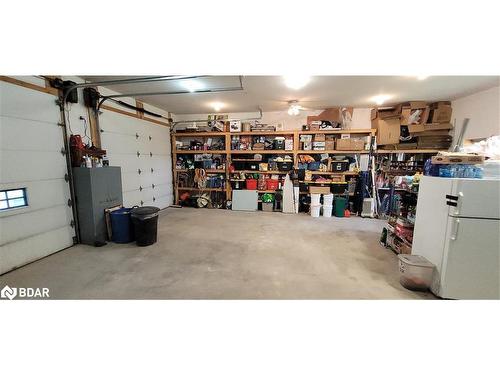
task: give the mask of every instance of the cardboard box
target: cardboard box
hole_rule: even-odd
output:
[[[316,116],[307,116],[307,124],[310,125],[314,121],[328,121],[342,124],[342,119],[341,108],[339,107],[335,107],[333,108],[329,108],[325,110],[318,115]],[[351,115],[351,118],[353,113],[353,108],[351,107],[346,108]],[[316,129],[309,129],[312,130],[318,130]]]
[[[330,194],[330,187],[328,186],[309,186],[309,193],[312,194]]]
[[[325,150],[334,150],[335,148],[335,141],[333,140],[328,140],[326,141],[325,142]]]
[[[241,132],[242,130],[242,128],[241,121],[237,120],[232,120],[231,122],[230,120],[229,126],[230,132]]]
[[[427,121],[429,114],[429,107],[425,105],[423,107],[419,107],[415,108],[409,106],[405,106],[402,108],[401,115],[401,125],[406,125],[425,124]],[[419,119],[417,123],[414,123],[414,122],[410,124],[410,117],[416,110],[420,110],[421,112]],[[423,127],[421,131],[425,130],[423,129]]]
[[[399,143],[400,133],[400,119],[398,118],[386,119],[384,120],[377,118],[372,121],[372,128],[377,130],[376,136],[378,145],[395,144]]]
[[[371,110],[371,120],[373,120],[377,118],[382,119],[395,118],[399,118],[401,114],[402,106],[401,104],[396,106],[390,107],[381,107],[375,108]]]
[[[445,135],[449,135],[449,130],[424,130],[426,131],[415,133],[409,133],[413,136],[430,136]]]
[[[364,139],[360,138],[356,138],[352,137],[353,138],[342,139],[338,139],[336,142],[336,149],[339,150],[364,150],[365,144]]]
[[[425,125],[423,124],[415,124],[411,125],[407,125],[408,129],[410,133],[410,134],[415,133],[424,132],[425,130]]]
[[[315,134],[314,137],[314,141],[317,142],[324,142],[326,138],[325,139],[325,134]]]
[[[432,164],[480,164],[484,163],[484,156],[480,155],[462,154],[457,153],[456,155],[441,155],[433,156],[431,160],[432,160]]]
[[[320,130],[320,125],[314,124],[309,124],[309,130],[313,131],[317,131]],[[309,119],[309,116],[308,117]],[[308,121],[309,123],[309,120]]]
[[[437,107],[433,108],[430,109],[428,120],[429,123],[448,123],[451,121],[452,113],[452,109],[451,105],[438,105]]]
[[[453,125],[450,123],[434,123],[430,124],[426,124],[425,123],[424,128],[426,131],[431,130],[449,130],[453,128]]]
[[[444,106],[451,106],[451,101],[438,101],[440,102],[435,102],[430,104],[430,108],[433,109],[435,109]]]
[[[325,150],[325,142],[313,142],[313,150]]]

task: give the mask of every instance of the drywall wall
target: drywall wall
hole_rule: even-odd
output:
[[[465,139],[472,139],[485,138],[494,135],[500,135],[500,85],[492,88],[461,98],[452,101],[452,108],[453,110],[452,117],[456,122],[455,134],[459,134],[464,118],[469,118],[470,120],[468,128],[465,134]]]
[[[283,130],[290,130],[301,129],[302,125],[307,124],[307,116],[316,115],[322,112],[320,110],[316,110],[314,111],[303,111],[297,116],[291,116],[285,111],[275,111],[263,112],[262,119],[258,122],[266,124],[283,124]],[[353,112],[353,120],[351,126],[353,128],[360,129],[371,128],[370,115],[371,108],[355,108]],[[174,121],[186,121],[202,119],[207,119],[208,113],[203,114],[173,115]],[[246,112],[244,113],[223,113],[234,119],[239,119],[254,118],[259,116],[259,112]],[[179,129],[184,126],[179,125]]]

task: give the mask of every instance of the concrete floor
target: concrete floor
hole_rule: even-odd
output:
[[[397,255],[379,245],[379,237],[385,221],[355,217],[349,218],[312,218],[304,214],[294,215],[261,212],[255,213],[183,208],[166,210],[160,215],[158,243],[148,247],[137,247],[133,244],[122,245],[110,244],[100,248],[78,245],[1,276],[0,287],[7,284],[13,287],[49,287],[51,298],[62,299],[414,299],[433,298],[432,294],[408,291],[399,284]]]

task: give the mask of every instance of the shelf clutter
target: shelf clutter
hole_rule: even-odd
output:
[[[377,130],[377,143],[380,149],[389,150],[401,150],[434,149],[442,150],[447,149],[451,146],[452,137],[449,133],[453,127],[451,123],[452,110],[451,102],[447,101],[436,102],[429,104],[423,101],[411,101],[388,107],[373,108],[371,112],[371,120],[372,128]]]
[[[289,177],[297,191],[295,199],[298,212],[311,212],[311,194],[333,195],[345,198],[345,206],[350,212],[359,214],[368,207],[367,216],[373,217],[374,195],[366,192],[371,189],[372,158],[384,158],[400,157],[401,152],[408,154],[410,150],[377,149],[375,137],[378,133],[378,126],[366,129],[345,129],[346,120],[352,113],[352,109],[327,109],[317,116],[308,116],[306,125],[296,130],[284,130],[278,126],[248,122],[235,121],[216,115],[209,122],[208,126],[191,126],[172,134],[174,168],[175,204],[202,207],[231,208],[235,199],[234,191],[254,190],[258,209],[270,211],[269,203],[273,203],[273,211],[278,211],[276,204],[283,192],[286,178]],[[425,158],[436,154],[438,149],[414,149],[415,154],[422,154],[421,169]],[[400,121],[407,108],[402,105],[392,111],[392,116]],[[377,116],[387,118],[387,112],[377,109]],[[369,208],[363,201],[367,198],[373,199]],[[273,196],[271,202],[269,194]]]

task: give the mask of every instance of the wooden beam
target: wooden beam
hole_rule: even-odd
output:
[[[38,91],[57,96],[59,95],[58,90],[54,88],[45,86],[40,86],[20,80],[15,78],[4,76],[0,76],[0,81],[2,81],[6,82],[20,86]]]
[[[144,109],[144,107],[143,103],[137,100],[135,101],[136,103],[136,107],[139,108]],[[138,110],[137,112],[136,112],[140,119],[143,119],[144,117],[144,113]]]
[[[120,109],[105,105],[101,105],[101,109],[110,111],[124,115],[136,118],[142,120],[151,122],[159,125],[166,126],[170,126],[168,123],[144,117],[145,118],[141,118],[135,113],[128,112]]]

